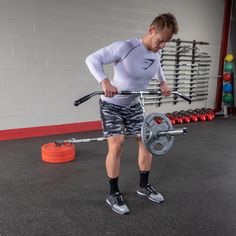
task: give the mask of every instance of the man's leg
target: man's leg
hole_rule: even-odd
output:
[[[118,185],[118,180],[120,172],[120,159],[122,151],[124,140],[124,135],[123,135],[125,127],[124,126],[123,112],[126,112],[126,108],[100,100],[100,110],[103,127],[103,131],[104,137],[108,137],[108,151],[106,159],[106,167],[107,175],[109,179],[110,189],[110,195],[106,198],[107,203],[111,206],[114,211],[120,214],[126,214],[130,212],[124,201],[122,195],[119,190]]]
[[[118,179],[120,172],[120,158],[121,156],[124,139],[124,135],[116,135],[118,136],[113,136],[108,138],[108,153],[106,159],[106,168],[110,186],[110,195],[106,198],[107,203],[111,206],[114,211],[120,214],[125,214],[129,213],[129,210],[123,199],[123,197],[119,190],[118,183]]]
[[[138,158],[138,162],[140,173],[140,181],[139,186],[137,190],[137,192],[139,195],[148,197],[148,199],[157,203],[164,201],[164,199],[162,195],[156,191],[153,187],[149,182],[149,173],[151,169],[152,159],[152,155],[147,149],[140,138],[138,138],[137,141],[138,141],[139,151]]]
[[[140,171],[150,171],[151,167],[152,159],[152,155],[147,149],[143,143],[141,139],[142,138],[137,138],[138,146],[139,146],[138,159],[138,163]]]
[[[108,151],[106,159],[106,166],[107,174],[109,178],[116,178],[119,176],[120,170],[120,159],[122,151],[122,149],[124,141],[124,135],[118,135],[114,136],[108,137]]]

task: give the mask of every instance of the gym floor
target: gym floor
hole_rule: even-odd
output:
[[[236,131],[236,117],[232,116],[226,119],[220,116],[209,122],[200,122],[174,126],[177,127],[187,127],[188,135],[175,137],[174,146],[165,157],[154,157],[150,181],[164,196],[166,201],[160,204],[156,204],[135,194],[139,179],[136,157],[137,153],[137,147],[134,140],[126,140],[122,158],[120,182],[120,188],[131,211],[129,215],[119,215],[115,213],[107,206],[105,199],[108,192],[108,185],[104,166],[106,151],[106,142],[85,143],[76,145],[76,159],[72,162],[61,164],[49,164],[41,161],[41,146],[46,143],[71,137],[78,138],[96,137],[100,136],[100,132],[91,132],[0,142],[1,163],[0,168],[0,236],[46,236],[111,235],[123,235],[198,236],[231,236],[236,235],[236,153],[235,137]]]

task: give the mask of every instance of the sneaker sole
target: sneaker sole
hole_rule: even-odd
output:
[[[109,199],[106,199],[107,204],[110,206],[113,211],[121,215],[125,215],[130,213],[128,212],[124,213],[119,211],[114,208],[113,208],[112,204],[107,200]]]
[[[137,189],[137,194],[141,196],[146,197],[150,200],[156,203],[161,203],[165,200],[159,201],[155,200],[151,198],[145,194],[141,192],[140,193]]]

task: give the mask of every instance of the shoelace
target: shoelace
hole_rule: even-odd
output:
[[[152,194],[157,194],[157,192],[151,184],[148,184],[146,188],[147,192],[148,190],[148,194],[154,193]]]
[[[124,205],[124,201],[122,195],[120,193],[114,196],[116,200],[118,205]]]

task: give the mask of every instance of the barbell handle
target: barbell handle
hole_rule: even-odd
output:
[[[58,140],[54,142],[56,146],[57,145],[60,146],[67,143],[74,144],[81,143],[94,142],[98,142],[107,140],[107,138],[105,137],[99,137],[95,138],[87,138],[79,139],[71,138],[64,140]],[[129,138],[136,138],[141,137],[140,134],[135,134],[137,135],[127,135],[124,137]]]
[[[90,99],[91,98],[96,95],[101,95],[105,93],[102,91],[96,91],[94,92],[89,94],[84,96],[84,97],[81,98],[75,101],[74,100],[74,105],[77,106],[78,106],[83,103]]]
[[[129,95],[133,94],[146,95],[161,95],[161,92],[157,91],[120,91],[116,93],[120,95]],[[78,106],[88,100],[94,96],[98,95],[102,95],[105,93],[102,91],[96,91],[94,92],[89,94],[75,101],[74,104],[76,106]],[[185,96],[178,92],[174,91],[172,91],[172,94],[176,95],[189,102],[190,103],[191,103],[191,99]]]
[[[152,95],[161,95],[161,92],[157,91],[139,91],[135,92],[134,90],[134,92],[130,91],[122,91],[119,93],[118,94],[128,95],[133,94]],[[172,91],[171,94],[176,95],[189,102],[190,103],[192,102],[190,98],[185,96],[182,94],[176,91]]]

